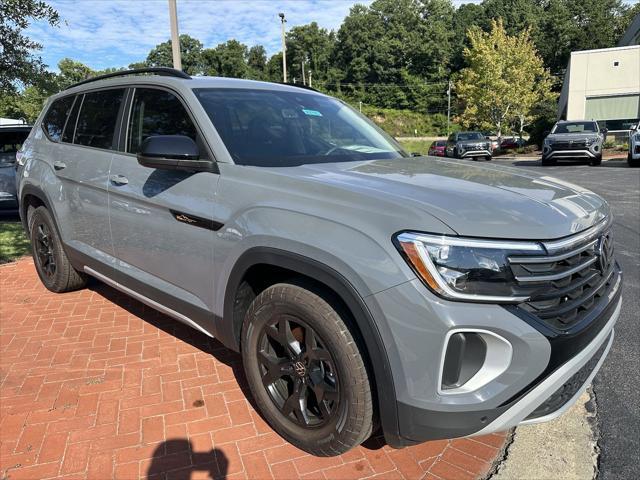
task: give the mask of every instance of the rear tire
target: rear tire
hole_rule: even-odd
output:
[[[354,338],[345,324],[346,314],[319,294],[301,286],[288,283],[280,283],[267,288],[255,298],[245,316],[242,331],[242,357],[247,380],[257,405],[267,422],[284,438],[297,447],[317,456],[332,456],[339,455],[360,444],[371,435],[373,420],[373,409],[371,389],[367,370]]]
[[[41,206],[32,211],[28,216],[28,224],[34,262],[38,274],[45,287],[51,291],[58,293],[68,292],[85,287],[87,280],[87,275],[74,269],[64,251],[58,232],[51,214],[45,207]]]

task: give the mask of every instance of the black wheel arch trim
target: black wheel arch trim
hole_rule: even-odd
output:
[[[348,279],[339,272],[328,266],[311,258],[296,253],[269,247],[255,247],[244,252],[236,262],[228,279],[224,296],[223,315],[216,329],[217,337],[224,345],[236,351],[240,351],[240,338],[234,323],[234,301],[236,292],[245,274],[251,267],[262,264],[281,267],[311,278],[325,285],[335,293],[349,309],[361,334],[370,366],[373,371],[379,418],[386,442],[393,447],[403,447],[407,442],[400,437],[397,404],[391,367],[383,341],[372,314],[365,301]]]

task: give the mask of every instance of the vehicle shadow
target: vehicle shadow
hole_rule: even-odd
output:
[[[254,410],[266,422],[256,405],[248,385],[245,375],[240,354],[234,352],[223,345],[218,341],[188,326],[184,325],[176,320],[109,286],[93,278],[87,288],[110,302],[115,304],[146,322],[207,354],[212,355],[215,359],[231,368],[239,387]],[[377,450],[384,447],[386,443],[379,427],[378,427],[367,440],[363,442],[362,447],[369,450]],[[179,447],[178,443],[172,446]],[[181,440],[185,443],[189,440]]]
[[[215,360],[231,368],[240,388],[255,410],[255,405],[245,377],[240,354],[229,349],[217,340],[206,335],[156,310],[102,282],[92,279],[88,285],[88,289],[120,307],[135,316],[174,337],[209,355],[213,356]]]
[[[223,480],[227,478],[229,462],[224,452],[218,448],[214,448],[207,452],[194,452],[192,443],[186,439],[170,439],[161,443],[155,450],[145,478],[149,480],[164,480],[166,471],[171,471],[171,478],[177,480],[190,480],[193,472],[207,472],[210,479]]]

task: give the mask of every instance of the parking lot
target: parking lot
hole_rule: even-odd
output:
[[[92,478],[305,478],[484,478],[501,457],[506,437],[502,435],[429,443],[403,450],[391,450],[378,438],[338,458],[314,458],[288,445],[255,413],[237,356],[202,335],[97,282],[84,291],[61,295],[50,294],[38,281],[30,258],[0,267],[0,358],[1,372],[0,479],[55,478],[71,475]],[[640,170],[628,168],[625,162],[610,161],[597,168],[572,164],[542,168],[537,160],[494,159],[494,163],[543,174],[589,188],[609,200],[615,216],[615,241],[617,257],[625,272],[624,301],[613,347],[595,382],[600,478],[633,478],[640,450],[639,398],[640,382],[637,373],[640,369],[638,314],[640,305]]]
[[[599,167],[591,167],[585,164],[574,164],[566,163],[553,167],[541,167],[539,160],[493,160],[497,163],[526,169],[539,174],[543,173],[587,188],[603,196],[611,205],[614,216],[614,229],[616,256],[624,271],[623,304],[621,314],[616,329],[614,344],[604,364],[594,381],[594,391],[596,396],[598,444],[600,450],[599,469],[601,479],[628,478],[637,478],[637,469],[640,462],[640,400],[637,393],[640,389],[640,378],[637,373],[640,369],[640,329],[639,325],[640,297],[640,169],[629,169],[625,161],[606,161]]]

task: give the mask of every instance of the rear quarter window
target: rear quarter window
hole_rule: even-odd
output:
[[[53,102],[43,120],[42,126],[49,139],[55,142],[60,142],[62,137],[67,117],[73,105],[74,96],[70,96],[58,99]]]

